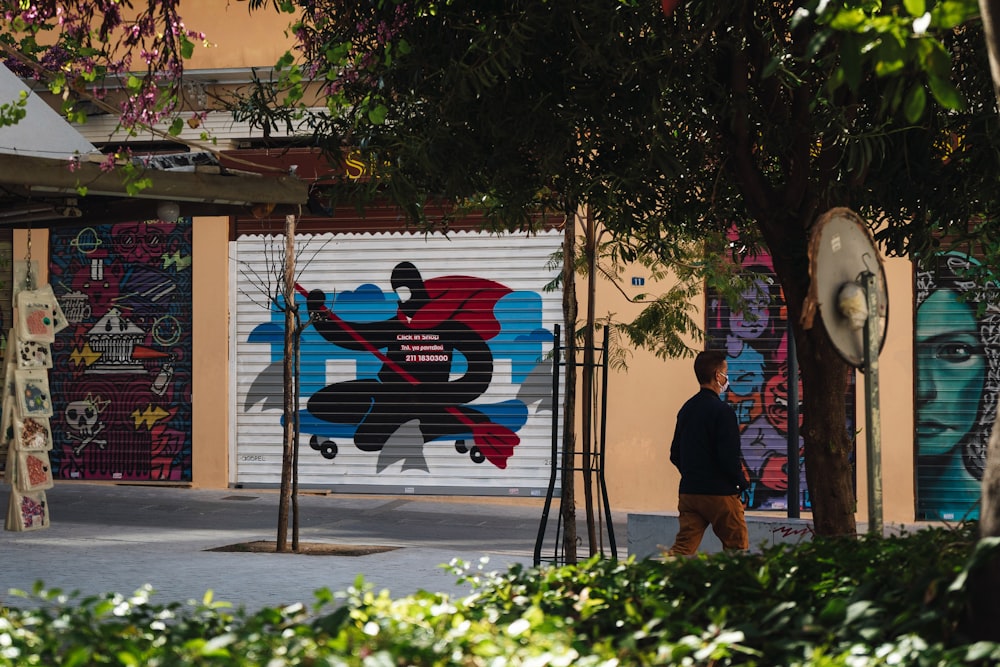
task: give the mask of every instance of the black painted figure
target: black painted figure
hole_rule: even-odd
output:
[[[394,318],[371,322],[346,322],[326,308],[324,291],[312,290],[306,301],[316,329],[327,341],[348,349],[371,352],[383,362],[377,379],[357,379],[329,385],[309,398],[306,409],[315,417],[335,424],[358,424],[354,436],[355,446],[364,451],[380,451],[403,424],[416,420],[424,442],[471,432],[488,460],[504,468],[518,437],[492,421],[484,413],[467,404],[482,396],[492,381],[494,361],[487,341],[498,333],[500,326],[493,313],[494,304],[511,290],[493,281],[467,277],[446,277],[424,281],[414,264],[402,261],[392,271],[391,284],[400,302]],[[466,366],[460,376],[455,371],[460,356]]]

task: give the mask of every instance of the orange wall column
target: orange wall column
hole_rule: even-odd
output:
[[[193,225],[192,258],[193,281],[192,324],[193,357],[192,362],[192,451],[193,486],[201,488],[228,488],[230,359],[229,354],[229,262],[228,257],[229,221],[227,217],[196,218]]]

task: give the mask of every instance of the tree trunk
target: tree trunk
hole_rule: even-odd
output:
[[[822,536],[856,535],[856,502],[855,482],[856,472],[851,460],[855,450],[854,439],[848,430],[854,424],[846,424],[847,409],[846,394],[850,366],[842,360],[819,321],[809,330],[802,329],[799,319],[802,302],[794,310],[789,303],[789,317],[792,321],[796,339],[797,357],[802,379],[803,438],[806,477],[812,504],[814,531]]]
[[[283,379],[283,403],[284,425],[282,449],[282,464],[279,499],[279,511],[276,541],[276,552],[288,552],[288,525],[291,490],[291,474],[294,457],[293,443],[295,433],[294,412],[297,407],[294,403],[294,352],[295,318],[290,304],[294,304],[295,293],[294,286],[294,250],[295,216],[289,214],[286,218],[285,234],[284,279],[283,292],[285,301],[284,310],[285,317]]]
[[[996,642],[1000,641],[1000,558],[994,555],[979,567],[970,571],[968,579],[970,631],[976,639]],[[1000,404],[988,444],[985,470],[983,475],[981,505],[979,526],[980,538],[1000,536]]]
[[[563,309],[565,332],[565,383],[563,419],[563,448],[561,466],[562,472],[560,510],[564,528],[563,537],[563,552],[565,563],[574,565],[577,561],[577,539],[575,497],[575,429],[576,407],[576,330],[577,308],[575,274],[575,252],[576,212],[575,203],[567,205],[565,218],[562,277],[563,285]]]
[[[970,572],[969,578],[971,631],[979,640],[1000,641],[1000,625],[997,621],[1000,617],[1000,558],[992,557],[981,568]],[[1000,404],[989,440],[983,477],[979,526],[980,538],[1000,537]],[[1000,0],[979,0],[988,52],[995,95],[1000,104],[1000,11]]]
[[[855,470],[851,461],[854,450],[853,423],[847,424],[846,388],[851,367],[841,358],[826,332],[820,314],[816,315],[813,325],[808,331],[802,327],[801,317],[810,282],[807,260],[808,234],[805,230],[794,237],[788,234],[788,229],[809,229],[810,224],[792,225],[786,220],[773,219],[771,224],[763,224],[761,230],[772,253],[775,272],[782,286],[787,304],[788,320],[792,325],[802,385],[801,399],[803,419],[802,434],[807,485],[811,500],[814,530],[820,536],[856,535],[856,513]]]

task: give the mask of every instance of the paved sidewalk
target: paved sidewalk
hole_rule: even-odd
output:
[[[486,557],[485,571],[504,570],[516,563],[531,566],[543,508],[543,499],[456,498],[299,494],[299,541],[398,547],[388,551],[359,556],[218,552],[210,549],[257,540],[275,541],[279,498],[276,490],[201,490],[167,487],[59,482],[47,492],[52,526],[33,532],[4,532],[0,537],[0,602],[19,605],[8,589],[30,590],[36,580],[48,587],[90,595],[111,592],[130,594],[148,582],[154,589],[153,603],[199,600],[211,589],[214,599],[253,609],[297,602],[312,603],[315,590],[325,587],[333,591],[347,590],[360,574],[378,589],[387,589],[397,598],[423,589],[461,595],[469,590],[440,566],[456,558],[477,565]],[[559,499],[553,501],[541,560],[552,559]],[[625,556],[625,515],[615,517],[615,537],[620,557]],[[8,487],[0,495],[6,509]]]

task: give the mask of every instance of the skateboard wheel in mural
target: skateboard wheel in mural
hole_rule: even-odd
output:
[[[466,441],[463,439],[459,439],[455,441],[455,448],[458,453],[463,454],[468,453],[472,461],[477,464],[482,463],[486,460],[486,456],[478,447],[474,445],[470,448],[466,445]]]
[[[313,435],[310,439],[310,447],[314,450],[318,451],[324,458],[332,460],[337,456],[338,450],[338,446],[334,441],[330,440],[319,441],[316,435]]]

